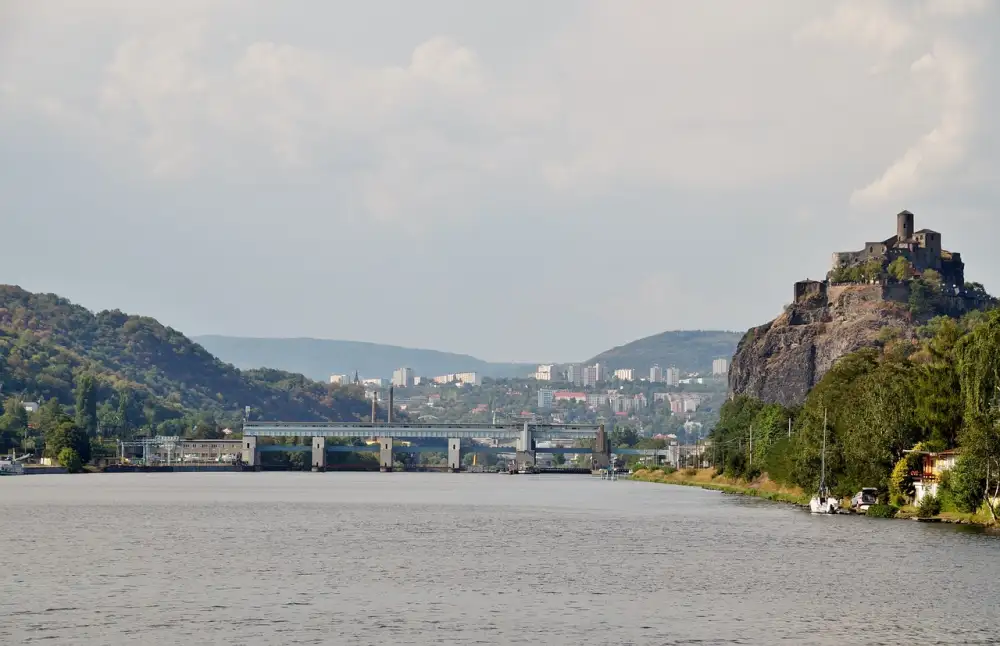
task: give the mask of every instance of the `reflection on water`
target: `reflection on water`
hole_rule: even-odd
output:
[[[688,488],[569,476],[400,474],[219,473],[9,477],[0,481],[0,553],[7,573],[0,577],[0,643],[97,644],[440,644],[836,644],[995,644],[1000,594],[1000,539],[966,528],[839,516],[812,516],[791,507]]]

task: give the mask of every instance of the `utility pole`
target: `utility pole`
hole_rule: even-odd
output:
[[[748,466],[752,466],[753,452],[753,444],[752,427],[751,423],[749,430],[749,461]]]
[[[791,434],[792,422],[791,418],[789,416],[788,423],[788,438],[790,439]]]

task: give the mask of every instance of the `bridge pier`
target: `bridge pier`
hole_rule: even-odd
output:
[[[391,472],[393,469],[393,438],[383,438],[378,439],[380,447],[380,472]]]
[[[461,470],[461,438],[450,438],[448,441],[448,465],[451,472],[456,473]]]
[[[241,458],[244,464],[253,467],[259,467],[260,463],[259,458],[259,453],[257,449],[257,438],[253,436],[243,437],[243,445],[241,451]]]
[[[321,436],[314,436],[312,439],[312,471],[317,472],[325,472],[327,465],[326,438]]]
[[[515,461],[518,469],[535,467],[535,442],[532,427],[526,422],[524,424],[516,443]]]
[[[595,438],[592,456],[592,470],[599,470],[607,469],[610,464],[610,451],[609,440],[605,431],[605,426],[601,424]]]

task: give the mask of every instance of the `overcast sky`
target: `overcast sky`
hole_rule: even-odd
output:
[[[598,0],[273,0],[2,0],[0,4],[0,282],[61,294],[94,310],[113,308],[149,315],[191,335],[298,336],[375,341],[469,353],[491,360],[579,360],[632,339],[670,329],[744,329],[773,318],[790,299],[794,280],[824,275],[833,252],[894,234],[896,211],[914,210],[918,227],[941,230],[945,247],[962,252],[969,278],[1000,292],[1000,233],[996,217],[1000,178],[1000,8],[995,2],[967,0],[877,2]]]

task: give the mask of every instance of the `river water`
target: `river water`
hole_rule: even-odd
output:
[[[622,481],[608,482],[586,476],[395,473],[177,473],[0,477],[0,643],[93,644],[777,644],[988,644],[1000,640],[1000,539],[957,527],[849,517],[816,517],[792,507],[691,488]]]

